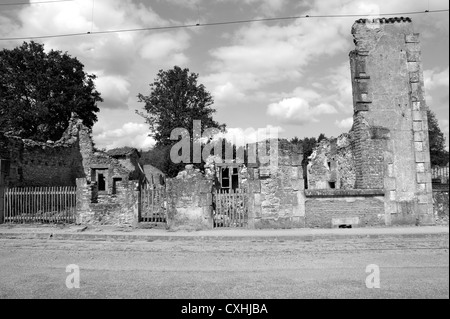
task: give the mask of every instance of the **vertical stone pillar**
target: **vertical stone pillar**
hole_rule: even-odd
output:
[[[429,148],[428,119],[426,102],[424,98],[424,83],[422,66],[421,61],[421,53],[419,37],[417,33],[405,34],[406,53],[411,91],[411,98],[414,140],[414,148],[416,168],[416,177],[417,181],[416,190],[416,195],[418,200],[419,224],[434,224],[433,211],[432,181],[430,153]]]
[[[90,209],[91,195],[91,190],[87,182],[86,178],[77,178],[76,181],[76,224],[82,224],[86,219],[86,214],[88,214]]]
[[[259,177],[259,169],[255,167],[249,167],[248,170],[249,175],[248,188],[248,227],[253,230],[261,219],[262,215],[261,187],[261,181]]]
[[[292,162],[292,177],[291,181],[292,189],[296,197],[293,208],[293,225],[297,227],[305,227],[305,203],[306,199],[305,194],[305,184],[303,176],[303,169],[302,167],[303,155],[302,151],[298,150],[298,152],[294,152]]]
[[[210,229],[213,227],[212,210],[212,193],[213,181],[207,178],[199,170],[194,170],[192,165],[187,165],[185,170],[179,173],[177,177],[172,179],[167,179],[167,192],[168,204],[167,223],[169,228],[174,230],[178,229],[193,230]]]
[[[356,163],[356,188],[385,189],[385,224],[432,224],[432,197],[427,118],[418,34],[413,33],[413,27],[410,18],[381,19],[361,19],[355,22],[352,29],[356,49],[350,53],[354,106],[354,130],[357,138],[355,159]]]

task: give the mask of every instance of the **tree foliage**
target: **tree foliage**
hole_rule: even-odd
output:
[[[150,135],[154,137],[157,143],[154,149],[153,153],[159,155],[162,161],[156,161],[153,155],[151,161],[156,162],[158,167],[170,177],[175,176],[178,172],[184,168],[185,163],[174,164],[170,158],[170,154],[171,146],[177,142],[170,139],[171,133],[175,128],[182,128],[188,131],[192,140],[194,136],[193,127],[194,120],[201,120],[201,130],[203,133],[206,128],[216,128],[224,132],[226,126],[213,120],[212,115],[217,111],[210,106],[213,104],[213,98],[203,85],[198,83],[198,74],[192,73],[186,68],[183,69],[177,66],[172,69],[159,71],[155,80],[150,86],[150,95],[138,94],[139,102],[145,103],[144,108],[145,112],[135,111],[144,118],[150,127]],[[202,165],[197,165],[200,169]]]
[[[439,126],[438,120],[436,118],[435,114],[430,110],[427,111],[428,119],[429,141],[430,146],[430,150],[431,166],[445,166],[449,161],[449,152],[445,148],[445,137]]]
[[[76,112],[86,126],[91,127],[97,120],[96,112],[98,112],[97,102],[101,102],[100,93],[95,90],[94,80],[96,76],[92,74],[88,74],[83,70],[84,66],[78,59],[60,51],[44,52],[44,45],[32,41],[29,43],[25,42],[20,46],[11,50],[3,49],[0,53],[0,131],[7,131],[24,138],[28,138],[40,141],[55,140],[59,139],[66,128],[72,112]]]
[[[205,89],[204,85],[198,83],[198,74],[192,73],[187,68],[182,69],[176,65],[173,69],[167,70],[160,70],[155,80],[150,86],[151,90],[149,95],[146,96],[142,94],[138,95],[139,102],[145,103],[144,109],[146,113],[136,111],[137,113],[144,117],[150,126],[150,134],[154,137],[157,142],[157,146],[162,145],[170,145],[174,143],[170,139],[171,131],[176,128],[183,128],[188,130],[192,138],[193,134],[193,120],[201,120],[201,125],[202,131],[207,128],[217,128],[222,130],[226,127],[213,120],[212,115],[217,111],[210,106],[213,104],[213,99],[210,93]]]

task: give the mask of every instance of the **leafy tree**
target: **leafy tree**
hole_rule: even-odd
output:
[[[155,139],[158,145],[170,145],[174,142],[170,140],[170,136],[173,129],[178,128],[184,128],[188,130],[192,138],[193,134],[193,120],[200,120],[202,131],[207,128],[217,128],[223,130],[226,125],[221,125],[212,119],[212,115],[217,111],[210,107],[213,103],[213,99],[211,95],[202,84],[197,84],[198,74],[190,73],[188,68],[182,69],[176,65],[174,68],[166,71],[160,70],[154,83],[150,84],[151,91],[148,96],[141,94],[138,95],[139,102],[145,103],[144,108],[147,114],[137,111],[137,113],[145,118],[150,127],[150,133]]]
[[[436,118],[435,114],[431,110],[427,110],[428,120],[429,140],[430,148],[431,166],[445,166],[449,161],[449,152],[445,148],[445,137],[439,126],[438,120]]]
[[[171,131],[176,128],[184,128],[190,133],[191,142],[194,136],[193,127],[194,120],[200,120],[202,133],[207,128],[216,128],[222,131],[225,131],[225,125],[217,123],[211,116],[217,111],[210,106],[213,104],[213,99],[210,93],[205,89],[204,85],[198,83],[198,74],[192,73],[186,68],[183,69],[177,66],[172,69],[166,70],[160,70],[155,80],[150,86],[151,90],[149,95],[138,94],[138,101],[145,103],[144,108],[145,112],[135,111],[144,118],[150,126],[150,135],[154,137],[156,141],[156,149],[163,150],[165,162],[163,171],[170,177],[175,175],[184,168],[185,163],[173,164],[170,158],[170,149],[177,141],[170,140]],[[196,166],[202,168],[200,164]]]
[[[317,143],[320,143],[322,140],[327,139],[324,133],[321,133],[318,138],[317,141]]]
[[[29,43],[25,42],[20,46],[11,50],[3,49],[0,53],[0,130],[6,132],[8,131],[23,138],[28,138],[40,141],[55,140],[59,139],[67,127],[72,112],[76,112],[86,126],[91,127],[97,120],[96,112],[98,112],[97,102],[103,101],[99,93],[95,89],[94,80],[96,76],[83,71],[84,66],[78,59],[60,51],[51,50],[48,54],[44,50],[44,45],[32,41]]]

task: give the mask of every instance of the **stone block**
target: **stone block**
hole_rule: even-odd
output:
[[[415,151],[418,152],[422,152],[424,151],[423,142],[414,142],[415,147]]]
[[[412,105],[413,111],[420,111],[421,109],[421,102],[419,101],[415,101],[417,102],[412,102]]]
[[[414,132],[414,141],[417,142],[423,142],[425,140],[425,136],[423,135],[425,135],[423,131],[419,132]]]
[[[420,76],[419,72],[410,72],[410,82],[413,83],[418,83],[420,80]]]
[[[255,204],[254,209],[254,217],[257,218],[261,218],[262,214],[262,207],[260,206],[256,206]]]
[[[407,62],[420,62],[421,60],[420,52],[418,51],[407,50]]]
[[[413,131],[416,132],[421,131],[423,130],[423,126],[422,121],[414,121],[413,124]]]
[[[396,190],[396,178],[390,177],[385,177],[384,180],[384,185],[386,190],[391,191]]]
[[[252,193],[260,193],[261,191],[261,181],[259,180],[250,180],[249,183],[249,191]]]
[[[424,183],[418,183],[417,186],[417,191],[420,193],[426,193],[427,187],[426,189],[426,184]]]
[[[424,120],[426,117],[426,111],[414,111],[413,110],[412,115],[413,121],[424,121]],[[423,113],[425,112],[425,114]]]
[[[433,201],[432,194],[427,194],[423,195],[419,195],[418,198],[417,196],[419,204],[432,204]]]
[[[420,63],[416,62],[409,62],[407,63],[408,71],[411,72],[419,72],[420,70]]]
[[[417,182],[420,183],[430,183],[431,181],[431,173],[422,172],[418,172],[417,175]]]
[[[397,196],[396,197],[397,193],[394,189],[393,191],[389,191],[389,200],[394,201],[396,200]]]
[[[254,200],[254,205],[257,206],[261,206],[262,203],[261,198],[261,194],[257,193],[256,192],[253,196]]]
[[[429,157],[429,153],[425,152],[416,152],[415,155],[415,159],[416,163],[423,163],[427,162],[427,160]]]
[[[416,172],[419,173],[424,173],[426,172],[425,165],[424,163],[416,163]]]
[[[408,43],[417,43],[421,42],[419,40],[419,34],[417,33],[413,33],[415,34],[409,34],[405,35],[405,42]]]
[[[370,109],[370,103],[362,102],[357,101],[355,107],[355,112],[365,111],[369,111]]]
[[[388,173],[388,177],[392,177],[396,176],[393,174],[395,174],[394,169],[394,165],[392,164],[388,164],[388,169],[387,167]]]

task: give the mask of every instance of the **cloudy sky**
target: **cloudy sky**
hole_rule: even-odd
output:
[[[281,137],[317,137],[321,132],[331,137],[349,131],[352,124],[352,99],[348,53],[354,48],[350,30],[356,17],[343,18],[313,18],[201,27],[59,37],[36,40],[44,43],[46,48],[66,51],[80,60],[88,73],[95,73],[98,77],[96,84],[105,101],[100,104],[99,120],[94,127],[94,139],[98,147],[108,149],[125,145],[148,149],[154,142],[148,136],[148,127],[142,118],[135,114],[136,109],[141,110],[143,105],[137,102],[137,93],[149,94],[149,86],[160,69],[168,69],[176,65],[200,74],[199,79],[213,95],[217,111],[215,118],[236,132],[270,126],[279,128]],[[28,5],[1,5],[28,2],[24,0],[0,0],[0,38],[38,36],[126,29],[209,23],[264,18],[312,15],[341,15],[345,14],[370,15],[444,9],[448,9],[448,0],[241,0],[79,0],[49,3],[36,3],[44,0],[32,0]],[[445,13],[411,14],[416,32],[421,33],[422,51],[426,83],[427,103],[439,118],[441,128],[446,134],[448,146],[449,118],[449,14]],[[18,47],[24,40],[0,41],[0,49]]]

